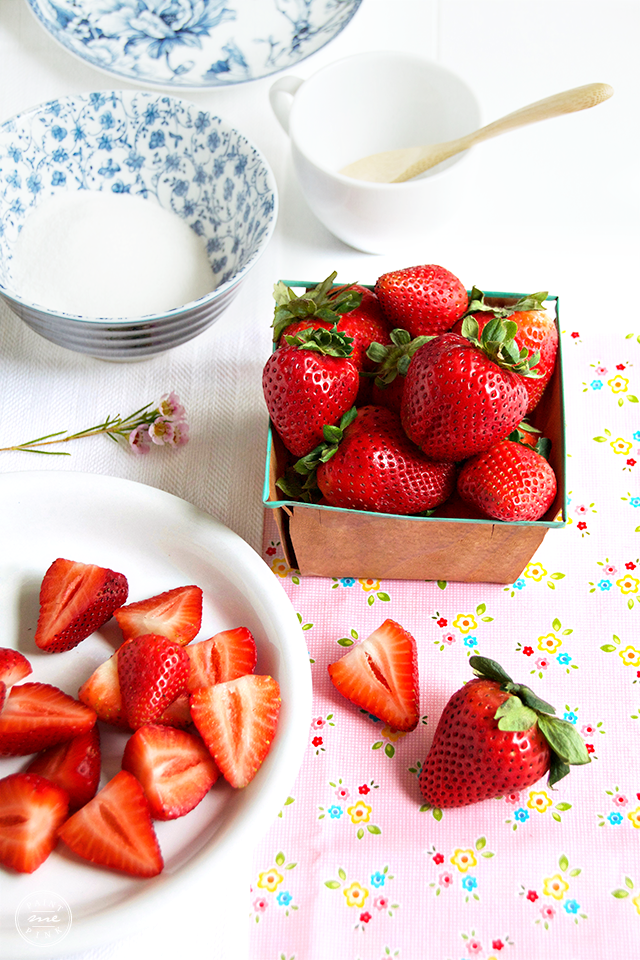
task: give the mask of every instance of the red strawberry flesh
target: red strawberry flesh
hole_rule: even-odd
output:
[[[192,693],[200,687],[236,679],[246,674],[252,673],[256,665],[257,653],[255,642],[251,633],[245,626],[223,631],[206,640],[200,641],[187,647],[186,652],[190,661],[189,677],[187,683],[187,690]]]
[[[68,807],[68,796],[63,789],[37,774],[28,772],[12,774],[0,780],[0,864],[22,873],[33,873],[47,858],[57,844],[59,827],[67,817]]]
[[[203,591],[195,585],[186,585],[166,591],[156,596],[121,607],[114,614],[125,639],[149,634],[162,635],[184,646],[196,637],[201,625],[203,602]]]
[[[0,757],[28,755],[55,745],[87,731],[96,723],[96,714],[92,709],[74,699],[53,685],[30,681],[12,686],[0,715]]]
[[[134,729],[157,720],[166,708],[185,691],[189,670],[189,659],[183,647],[163,636],[151,634],[133,638],[124,642],[117,652],[118,679],[124,712],[130,727]]]
[[[87,803],[96,793],[100,779],[101,765],[100,738],[98,727],[94,725],[89,731],[39,753],[29,765],[26,772],[36,773],[63,788],[69,796],[69,808],[72,812]]]
[[[0,648],[0,681],[4,682],[7,688],[20,681],[32,673],[32,666],[26,657],[18,651],[11,648]]]

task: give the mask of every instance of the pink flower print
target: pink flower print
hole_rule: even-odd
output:
[[[482,945],[477,939],[473,938],[467,942],[467,951],[471,956],[475,956],[482,952]]]
[[[350,793],[348,789],[344,787],[341,787],[335,790],[335,794],[338,799],[346,800],[350,797]]]
[[[442,635],[442,641],[448,645],[455,643],[457,637],[453,633],[449,632]]]
[[[253,907],[256,912],[264,913],[269,903],[263,898],[259,898],[254,901]]]
[[[446,626],[447,626],[448,622],[446,618],[440,617],[437,621],[437,625],[442,628]]]
[[[540,912],[543,918],[547,920],[552,920],[555,916],[555,909],[550,905],[546,904],[541,908]]]
[[[314,747],[318,747],[322,745],[323,743],[323,738],[318,736],[317,736],[312,739],[312,744]]]
[[[505,796],[505,801],[511,805],[514,805],[520,802],[520,792],[513,792]]]
[[[133,452],[139,455],[147,454],[150,450],[151,446],[148,429],[147,425],[142,425],[137,427],[129,434],[128,441]]]
[[[588,513],[588,509],[589,508],[584,505],[579,505],[575,507],[575,513],[578,515],[584,515]]]
[[[612,564],[608,564],[603,567],[603,573],[608,576],[615,576],[618,572],[616,567]]]
[[[362,784],[364,785],[359,786],[358,791],[360,795],[367,795],[370,791],[370,787],[366,784]]]
[[[535,890],[529,890],[527,893],[526,898],[532,903],[539,899],[539,896]]]
[[[384,910],[388,909],[389,901],[387,897],[383,896],[379,896],[374,900],[373,905],[377,910]]]
[[[437,853],[433,856],[433,860],[434,864],[438,865],[443,863],[444,861],[444,857],[441,853]]]
[[[366,923],[367,923],[372,919],[372,915],[367,911],[366,911],[362,913],[361,913],[359,918],[361,922]]]
[[[604,376],[608,373],[608,369],[604,366],[600,365],[595,368],[595,374],[598,376]]]
[[[326,720],[320,716],[313,719],[311,725],[313,729],[320,729],[324,727]]]
[[[587,736],[591,736],[596,732],[596,728],[592,724],[588,723],[582,726],[581,731],[582,735],[586,737]]]
[[[628,802],[628,798],[624,795],[619,793],[614,796],[613,801],[617,806],[625,806]]]
[[[452,874],[448,872],[444,872],[440,874],[438,879],[440,886],[445,888],[451,886],[454,879]]]
[[[504,946],[504,944],[502,941],[498,939],[499,940],[494,940],[492,943],[492,949],[498,951],[502,950]]]
[[[546,670],[549,665],[549,660],[545,658],[540,658],[534,662],[536,666],[539,670]]]

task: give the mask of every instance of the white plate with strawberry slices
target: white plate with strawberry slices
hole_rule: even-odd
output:
[[[16,910],[24,899],[41,891],[55,891],[71,908],[72,920],[66,937],[46,948],[46,956],[66,955],[123,937],[166,903],[169,909],[175,893],[205,880],[214,892],[226,857],[248,855],[281,809],[303,759],[311,711],[311,681],[309,660],[297,616],[276,578],[258,555],[241,538],[193,505],[155,488],[117,478],[69,472],[39,471],[0,475],[0,601],[1,621],[0,647],[15,647],[29,659],[34,672],[27,679],[52,684],[74,697],[94,669],[113,654],[121,639],[114,619],[69,651],[53,654],[40,651],[34,642],[41,582],[48,567],[59,556],[123,572],[129,582],[129,603],[186,584],[198,584],[204,595],[202,625],[197,640],[240,626],[248,627],[256,641],[258,660],[255,673],[272,675],[279,683],[282,701],[276,734],[269,752],[254,779],[243,789],[234,789],[220,779],[193,811],[178,819],[154,823],[164,862],[162,874],[145,881],[82,861],[61,844],[33,874],[22,874],[0,867],[0,957],[12,960],[42,955],[43,947],[30,945],[16,928]],[[117,774],[128,733],[102,726],[102,785]],[[0,758],[0,777],[26,769],[31,757]]]

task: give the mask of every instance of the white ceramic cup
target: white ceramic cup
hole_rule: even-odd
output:
[[[331,233],[352,247],[370,253],[387,253],[402,245],[424,239],[425,233],[455,209],[466,153],[449,159],[414,180],[396,184],[381,184],[354,180],[337,172],[345,165],[367,155],[386,150],[448,141],[480,127],[480,109],[473,93],[461,78],[434,62],[398,52],[377,51],[356,55],[331,63],[304,81],[294,76],[283,76],[272,85],[269,92],[272,109],[291,141],[294,167],[303,193],[312,211]]]

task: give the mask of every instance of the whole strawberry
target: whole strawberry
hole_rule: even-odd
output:
[[[359,372],[350,359],[351,349],[349,339],[338,333],[334,328],[330,331],[321,329],[304,331],[294,337],[286,337],[287,344],[277,349],[272,353],[263,370],[263,392],[272,423],[287,449],[296,457],[303,457],[322,442],[324,426],[338,423],[343,414],[353,405],[359,389]]]
[[[537,405],[554,371],[559,341],[557,326],[553,318],[543,306],[548,292],[535,293],[523,298],[509,307],[491,307],[486,304],[482,292],[473,288],[468,311],[478,323],[480,334],[488,322],[496,317],[509,318],[517,324],[517,331],[513,338],[519,348],[528,350],[530,354],[538,353],[539,357],[536,364],[536,378],[526,377],[524,382],[529,398],[526,412],[530,413]],[[452,330],[460,332],[462,321],[458,321]]]
[[[554,708],[538,698],[528,687],[514,683],[506,672],[494,661],[474,655],[469,662],[476,676],[453,695],[445,707],[438,724],[431,748],[420,773],[420,788],[425,800],[430,806],[441,809],[459,807],[523,790],[532,785],[548,772],[549,785],[556,783],[570,772],[570,765],[591,762],[584,742],[572,724],[555,716]]]
[[[557,488],[556,476],[548,461],[532,447],[519,442],[508,439],[496,443],[486,451],[471,458],[464,463],[458,476],[457,489],[461,497],[490,517],[504,521],[536,521],[544,515],[553,502]]]
[[[486,326],[480,339],[476,322],[466,317],[463,328],[464,335],[451,332],[444,333],[422,346],[413,357],[406,374],[401,413],[403,426],[409,438],[433,459],[460,461],[489,448],[494,443],[506,437],[523,418],[529,399],[522,374],[530,373],[529,361],[513,343],[513,329],[515,325],[496,319]]]
[[[318,465],[316,478],[318,486],[330,506],[404,515],[419,513],[433,508],[447,499],[455,484],[455,464],[448,462],[436,462],[428,458],[404,435],[399,416],[385,407],[366,406],[358,410],[356,418],[344,431],[344,435],[330,459]]]
[[[463,284],[452,272],[440,266],[431,264],[410,267],[386,273],[379,277],[374,288],[385,315],[392,327],[400,327],[408,330],[412,337],[437,334],[449,330],[468,308],[468,296]]]

